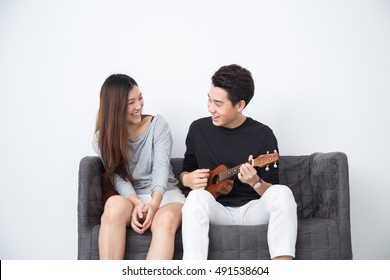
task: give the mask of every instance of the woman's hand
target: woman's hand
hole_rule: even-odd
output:
[[[145,205],[141,202],[136,205],[133,210],[131,220],[131,226],[134,231],[140,234],[142,234],[143,223],[147,214],[143,212]]]
[[[153,205],[149,204],[145,205],[143,213],[145,213],[144,220],[143,218],[142,228],[140,234],[142,234],[147,231],[150,227],[152,223],[154,216],[157,210]]]
[[[141,203],[134,208],[132,215],[131,224],[132,229],[136,232],[140,234],[142,234],[146,232],[150,227],[157,209],[153,206],[149,204],[145,204]]]
[[[133,210],[130,224],[133,230],[138,233],[141,234],[145,233],[150,227],[152,223],[155,213],[159,208],[163,195],[157,191],[152,193],[152,201],[148,204],[144,204],[136,195],[129,196],[129,200],[135,205]]]

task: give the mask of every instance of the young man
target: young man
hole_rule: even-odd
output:
[[[183,215],[182,228],[184,253],[183,259],[207,259],[209,242],[208,233],[210,224],[252,225],[263,224],[269,224],[268,231],[268,241],[271,259],[291,259],[295,257],[295,247],[297,232],[297,226],[296,203],[289,187],[279,184],[278,169],[271,167],[267,172],[265,168],[252,167],[251,161],[260,155],[274,152],[278,150],[277,141],[271,129],[267,126],[244,115],[243,110],[248,105],[254,94],[254,82],[250,72],[238,65],[228,65],[220,68],[212,77],[212,84],[208,94],[208,110],[212,116],[194,121],[191,125],[186,140],[186,149],[182,172],[180,178],[183,185],[192,189],[187,198],[182,211]],[[234,180],[233,187],[230,193],[215,198],[206,188],[211,171],[221,165],[231,168],[239,165],[239,172]]]

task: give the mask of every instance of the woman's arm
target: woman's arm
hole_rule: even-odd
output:
[[[170,161],[171,154],[173,142],[169,127],[166,121],[159,115],[153,134],[153,147],[154,159],[152,171],[152,183],[151,181],[152,192],[158,192],[163,195],[167,189],[168,179],[169,179]]]
[[[115,190],[122,196],[127,198],[131,195],[136,195],[136,193],[131,182],[126,181],[118,175],[116,174],[115,173],[111,179],[111,183],[113,184]],[[98,141],[98,133],[95,133],[93,137],[92,144],[93,148],[96,153],[101,159],[103,163],[104,167],[106,165],[105,164],[102,158],[100,148],[99,150]]]

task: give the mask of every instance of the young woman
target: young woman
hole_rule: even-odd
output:
[[[100,94],[100,104],[93,143],[93,147],[104,163],[105,169],[104,179],[106,184],[110,181],[119,195],[110,196],[105,203],[99,235],[99,253],[101,259],[124,259],[126,235],[126,227],[130,226],[135,232],[142,234],[150,229],[152,233],[152,240],[146,259],[173,259],[175,234],[181,223],[181,211],[185,198],[178,186],[170,165],[170,158],[172,146],[172,138],[167,122],[159,115],[154,116],[141,114],[144,104],[143,97],[135,80],[126,75],[116,74],[108,77],[102,86]]]

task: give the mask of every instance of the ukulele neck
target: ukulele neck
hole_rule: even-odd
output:
[[[278,168],[276,163],[279,158],[278,154],[275,149],[274,153],[268,153],[263,155],[259,155],[256,159],[252,159],[252,160],[247,162],[250,164],[254,167],[262,167],[266,166],[266,171],[269,171],[270,169],[268,165],[272,163],[274,163],[274,168]],[[224,171],[219,174],[219,181],[220,181],[231,178],[239,173],[241,164],[229,169],[228,169]]]
[[[241,164],[231,168],[230,168],[220,173],[219,176],[220,181],[231,178],[239,173]],[[253,165],[253,161],[251,162],[247,162],[249,163]]]

